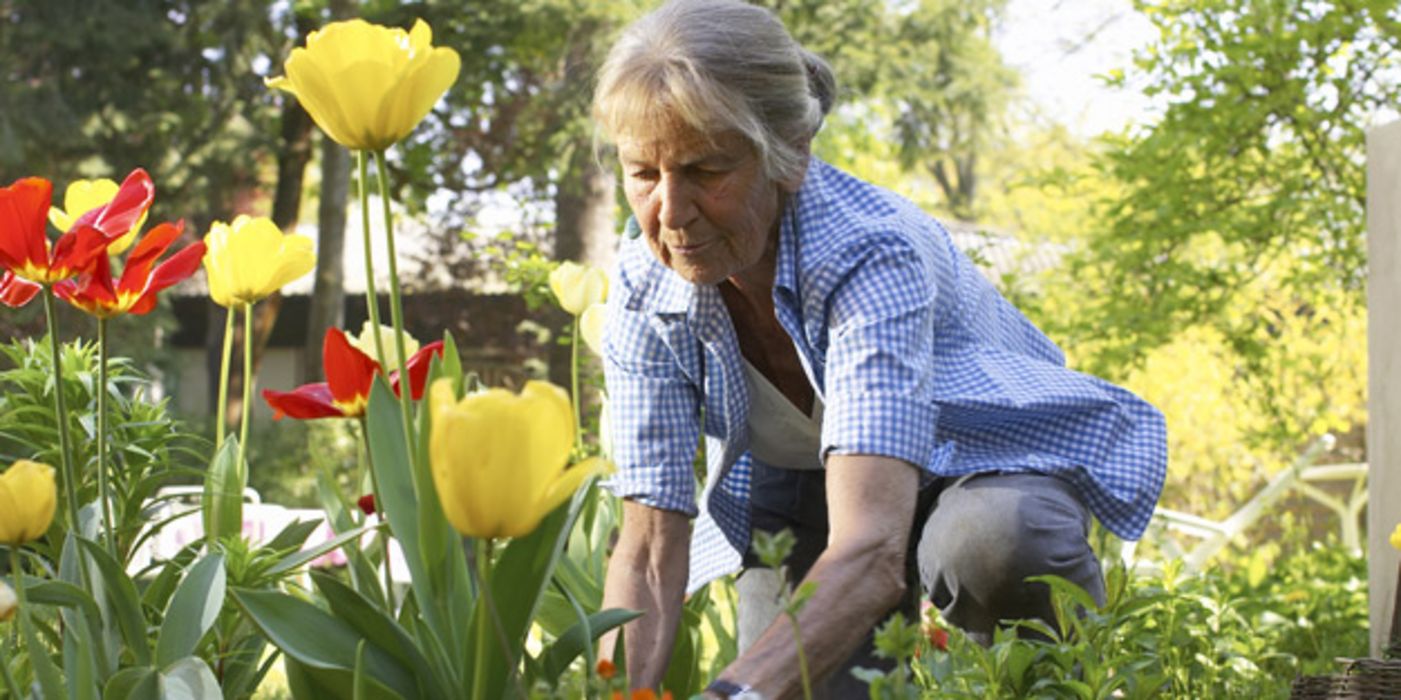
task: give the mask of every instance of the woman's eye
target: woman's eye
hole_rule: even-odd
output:
[[[630,176],[635,179],[644,180],[654,180],[657,176],[657,171],[652,169],[639,169],[631,172]]]

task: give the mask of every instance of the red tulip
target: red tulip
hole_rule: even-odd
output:
[[[49,285],[90,271],[109,243],[127,232],[149,207],[153,197],[154,188],[146,171],[138,169],[127,177],[112,202],[82,215],[69,230],[51,244],[46,234],[47,218],[52,196],[52,183],[42,178],[24,178],[0,190],[0,266],[9,271],[0,282],[0,300],[8,304],[33,297],[33,284]]]
[[[263,391],[263,397],[274,410],[274,418],[279,419],[284,416],[300,419],[311,419],[333,417],[358,417],[363,416],[375,375],[381,371],[379,363],[349,343],[344,332],[337,328],[328,328],[323,345],[323,363],[327,381],[305,385],[289,392]],[[425,346],[408,359],[411,396],[416,400],[422,396],[431,359],[435,355],[441,356],[444,344],[439,341]],[[389,374],[392,387],[397,394],[399,390],[398,371]]]
[[[183,232],[184,221],[164,223],[143,235],[128,255],[120,280],[113,286],[109,256],[99,255],[93,270],[76,280],[65,280],[55,285],[56,293],[76,307],[99,318],[110,318],[124,313],[145,314],[155,307],[157,293],[198,271],[206,246],[202,241],[191,244],[156,266],[157,261]]]

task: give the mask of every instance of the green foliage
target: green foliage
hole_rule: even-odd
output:
[[[207,445],[169,415],[166,400],[148,400],[149,385],[126,358],[110,358],[108,370],[109,446],[110,474],[119,552],[129,552],[137,543],[146,524],[144,509],[158,488],[174,481],[193,478],[204,468]],[[0,345],[0,379],[0,464],[28,458],[56,466],[59,462],[52,365],[47,340],[19,339]],[[97,345],[81,341],[64,345],[61,356],[63,383],[75,461],[81,475],[78,486],[79,501],[84,504],[96,499],[96,397],[98,390]]]
[[[1063,580],[1046,576],[1056,603],[1058,621],[1050,626],[1037,622],[1022,623],[1022,637],[1013,629],[999,630],[991,647],[981,647],[955,629],[947,652],[922,647],[917,672],[923,685],[943,697],[994,698],[1228,698],[1285,697],[1294,675],[1330,672],[1335,656],[1365,656],[1367,647],[1365,581],[1365,561],[1337,546],[1318,546],[1282,558],[1267,567],[1253,566],[1214,570],[1191,578],[1171,566],[1156,576],[1137,578],[1118,565],[1107,571],[1107,603],[1099,608],[1080,589]]]

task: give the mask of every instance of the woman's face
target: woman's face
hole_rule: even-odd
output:
[[[777,229],[780,206],[780,186],[763,175],[762,164],[747,140],[735,133],[709,138],[685,126],[659,130],[660,135],[631,136],[619,139],[618,146],[627,200],[654,254],[663,264],[693,284],[714,285],[754,267],[763,257]]]

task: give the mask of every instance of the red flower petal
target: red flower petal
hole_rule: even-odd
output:
[[[262,393],[264,399],[274,411],[274,420],[286,416],[301,420],[334,417],[346,417],[332,399],[330,391],[325,383],[315,383],[301,386],[290,392],[278,392],[266,389]]]
[[[19,307],[26,304],[42,289],[40,285],[18,277],[9,272],[4,272],[0,277],[0,302],[11,307]]]
[[[17,272],[27,267],[47,269],[49,261],[49,251],[46,234],[47,214],[52,198],[52,183],[42,178],[32,177],[19,180],[8,187],[0,188],[0,266]]]
[[[349,343],[344,332],[337,328],[328,328],[323,343],[323,365],[331,395],[336,402],[343,406],[361,405],[367,400],[375,375],[379,370],[379,364],[363,352]]]
[[[101,232],[106,239],[110,240],[118,238],[130,231],[151,206],[154,196],[154,184],[145,170],[138,167],[126,177],[112,201],[106,205],[83,214],[74,224],[73,229],[86,224]]]
[[[157,266],[149,279],[141,296],[132,306],[129,312],[133,314],[145,314],[155,307],[157,294],[172,285],[194,274],[199,268],[206,251],[206,246],[201,240],[186,247]]]
[[[443,341],[436,341],[423,347],[409,358],[407,365],[410,380],[411,398],[415,400],[421,399],[433,356],[442,357],[444,345]],[[399,392],[399,374],[397,370],[390,374],[391,386],[397,396]]]

